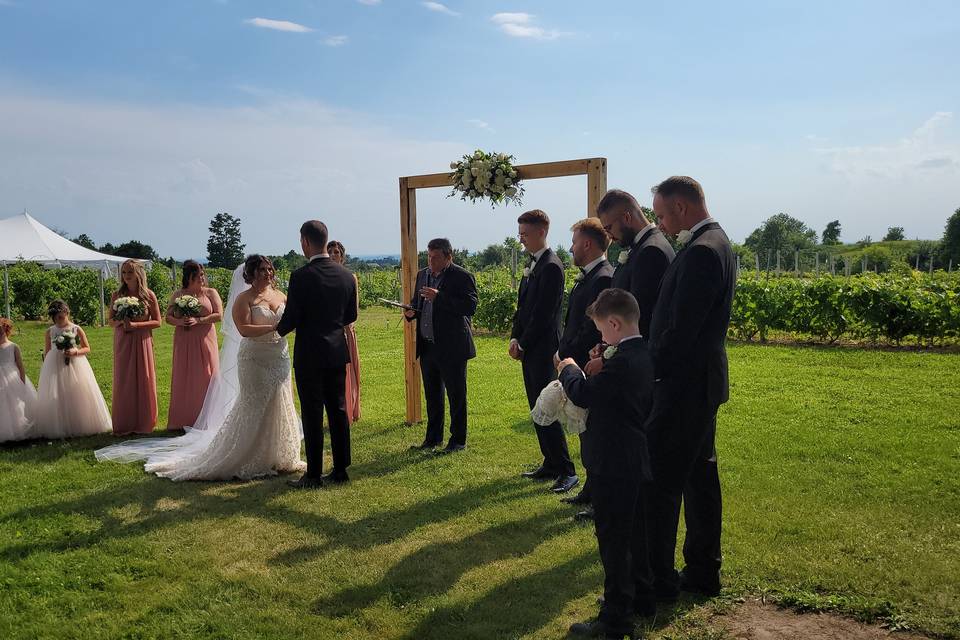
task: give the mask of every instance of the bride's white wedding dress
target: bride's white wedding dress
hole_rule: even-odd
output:
[[[291,381],[291,364],[286,340],[273,331],[263,336],[240,340],[237,355],[237,391],[235,401],[221,424],[206,424],[203,429],[189,429],[183,437],[133,440],[96,451],[96,459],[126,462],[145,459],[145,471],[177,481],[247,479],[284,472],[304,471],[306,466],[300,459],[301,431],[293,400]],[[276,326],[284,309],[282,305],[276,312],[262,305],[251,308],[251,324]]]

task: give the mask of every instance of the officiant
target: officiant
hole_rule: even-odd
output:
[[[443,444],[445,411],[444,393],[450,404],[450,437],[445,447],[438,449],[436,453],[451,453],[465,449],[467,432],[467,362],[476,355],[472,334],[472,317],[477,308],[478,298],[474,276],[468,271],[453,263],[453,250],[450,241],[444,237],[430,240],[427,246],[427,267],[418,272],[410,309],[405,311],[406,321],[416,321],[416,354],[420,362],[427,412],[427,427],[423,442],[411,449],[430,450]]]

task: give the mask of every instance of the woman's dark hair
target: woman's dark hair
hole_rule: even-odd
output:
[[[256,270],[262,265],[266,265],[271,269],[275,270],[274,266],[270,260],[266,256],[259,254],[252,254],[245,259],[243,271],[243,280],[248,284],[252,284],[256,277]]]
[[[329,253],[330,249],[335,247],[339,250],[344,261],[346,260],[346,253],[344,245],[340,241],[332,240],[327,243],[327,252]]]
[[[72,313],[68,305],[65,301],[57,299],[50,303],[47,312],[51,320],[53,320],[61,313]]]
[[[203,270],[202,266],[197,261],[191,260],[186,260],[182,266],[182,288],[186,289],[189,285],[194,276],[199,275]]]

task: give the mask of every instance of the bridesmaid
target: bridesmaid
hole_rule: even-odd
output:
[[[152,331],[161,326],[161,315],[156,295],[148,288],[145,269],[138,261],[131,259],[122,264],[120,272],[121,283],[118,291],[112,295],[109,313],[110,324],[114,329],[114,363],[112,409],[113,431],[116,436],[134,433],[150,433],[156,425],[158,412],[155,367]],[[113,303],[117,298],[127,296],[139,298],[146,309],[146,315],[133,321],[129,320],[118,321],[114,318]]]
[[[208,287],[204,268],[195,260],[186,260],[182,267],[182,289],[174,292],[165,317],[166,322],[175,327],[173,349],[173,360],[170,401],[167,423],[167,430],[180,430],[194,425],[201,410],[210,381],[219,369],[218,343],[215,323],[222,320],[223,308],[222,301],[216,289]],[[193,296],[200,302],[201,310],[198,317],[176,317],[173,300],[183,295]]]
[[[360,361],[355,330],[355,324],[351,323],[344,328],[350,359],[347,365],[345,393],[347,414],[350,423],[358,421],[361,416],[360,393]],[[346,263],[346,252],[343,244],[333,239],[327,246],[327,251],[332,260],[342,265]],[[359,294],[357,298],[359,306]]]

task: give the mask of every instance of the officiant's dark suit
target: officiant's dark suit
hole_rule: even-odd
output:
[[[626,263],[617,265],[613,276],[612,287],[623,289],[630,292],[636,298],[640,311],[640,332],[646,339],[649,335],[650,324],[662,277],[675,256],[675,251],[661,231],[652,225],[639,232],[629,253]]]
[[[529,406],[533,408],[540,393],[556,376],[553,358],[559,346],[561,309],[564,291],[564,270],[562,262],[548,246],[536,261],[531,262],[529,275],[521,279],[518,297],[518,306],[513,319],[511,338],[517,341],[522,352],[521,364],[524,384]],[[543,459],[541,467],[543,477],[568,478],[575,476],[575,469],[569,453],[564,433],[558,421],[546,426],[534,425]]]
[[[441,445],[444,435],[444,391],[449,401],[451,419],[449,449],[465,446],[467,433],[467,361],[477,356],[472,334],[471,318],[476,311],[478,299],[474,275],[450,261],[442,271],[434,274],[429,266],[418,272],[410,305],[416,309],[416,354],[420,361],[428,416],[426,433],[421,449]],[[423,286],[439,290],[432,301],[419,294]]]
[[[650,347],[655,369],[654,407],[647,426],[654,477],[650,498],[650,556],[658,591],[663,595],[673,595],[678,586],[708,592],[719,591],[721,496],[715,449],[716,416],[719,406],[729,398],[727,355],[725,345],[736,278],[736,262],[728,237],[713,219],[696,231],[665,272],[650,326]],[[686,535],[683,551],[686,565],[682,581],[673,567],[681,500],[684,504]]]
[[[629,630],[629,618],[635,610],[646,615],[655,609],[652,578],[648,561],[641,483],[649,480],[651,471],[644,428],[651,407],[653,388],[653,366],[643,339],[639,337],[621,342],[612,358],[605,360],[601,371],[587,379],[577,366],[568,365],[561,371],[560,380],[569,399],[577,405],[589,409],[585,431],[581,435],[583,443],[583,462],[590,479],[596,533],[604,572],[604,600],[599,619],[614,630],[622,628]]]
[[[350,359],[343,327],[357,320],[357,292],[356,281],[352,273],[325,255],[314,255],[308,264],[291,273],[287,296],[286,309],[276,329],[281,336],[296,330],[293,363],[300,402],[307,464],[306,478],[319,479],[322,474],[323,450],[323,418],[325,409],[328,415],[333,463],[332,479],[336,481],[346,479],[346,469],[351,463],[350,433],[346,411],[345,392],[346,365]]]

